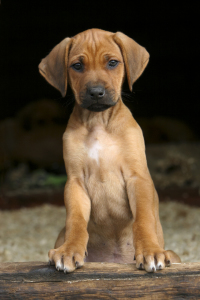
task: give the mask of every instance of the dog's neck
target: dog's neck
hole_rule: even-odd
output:
[[[108,109],[101,112],[96,112],[90,111],[81,107],[76,103],[73,110],[71,117],[71,122],[77,122],[83,126],[85,126],[89,131],[96,126],[100,126],[105,128],[105,129],[109,127],[109,125],[114,118],[118,117],[119,112],[121,115],[122,110],[121,110],[124,105],[121,98],[120,98],[116,104],[116,105],[109,108]]]

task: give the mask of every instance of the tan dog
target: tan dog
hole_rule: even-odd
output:
[[[57,269],[66,272],[71,272],[83,265],[84,261],[130,263],[136,258],[136,267],[151,272],[169,265],[173,262],[180,262],[179,257],[173,251],[165,251],[162,229],[159,218],[158,197],[148,170],[145,153],[145,149],[142,131],[121,99],[121,92],[122,84],[126,74],[130,90],[147,65],[149,58],[148,52],[133,40],[119,32],[113,33],[97,29],[92,29],[81,33],[72,38],[67,38],[60,42],[39,65],[40,72],[48,82],[60,91],[63,97],[66,95],[67,85],[69,83],[74,93],[76,102],[65,132],[63,136],[63,144],[64,158],[68,179],[65,187],[64,198],[66,209],[66,225],[59,235],[54,249],[49,251],[49,258],[51,263],[55,263]]]

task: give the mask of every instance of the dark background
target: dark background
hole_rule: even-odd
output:
[[[197,2],[188,1],[180,5],[174,1],[173,5],[166,4],[149,1],[148,5],[142,1],[116,2],[109,1],[105,2],[99,1],[41,1],[6,1],[2,0],[0,8],[0,119],[14,116],[18,110],[30,102],[45,97],[60,100],[61,96],[57,91],[45,82],[38,72],[38,65],[41,59],[47,55],[51,49],[65,37],[74,35],[89,28],[98,28],[114,32],[121,31],[130,36],[150,52],[150,63],[141,78],[134,84],[133,115],[141,117],[162,116],[175,117],[186,122],[200,137],[199,114],[199,99],[198,94],[199,72],[197,68],[199,61],[199,38],[198,25],[199,11]]]

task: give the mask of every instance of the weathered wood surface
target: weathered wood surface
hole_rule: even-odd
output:
[[[79,269],[72,273],[68,274],[56,271],[54,267],[42,262],[27,262],[25,263],[0,263],[0,299],[94,299],[163,299],[200,299],[200,263],[173,264],[170,268],[154,273],[147,273],[144,271],[138,271],[134,264],[93,263],[86,263],[83,268]]]

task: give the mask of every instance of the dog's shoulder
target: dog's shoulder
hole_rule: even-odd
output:
[[[122,135],[130,141],[134,140],[139,142],[139,141],[143,144],[144,142],[143,133],[141,128],[137,122],[133,115],[129,109],[126,105],[123,105],[119,115],[119,120],[120,124],[118,127],[121,132]]]

